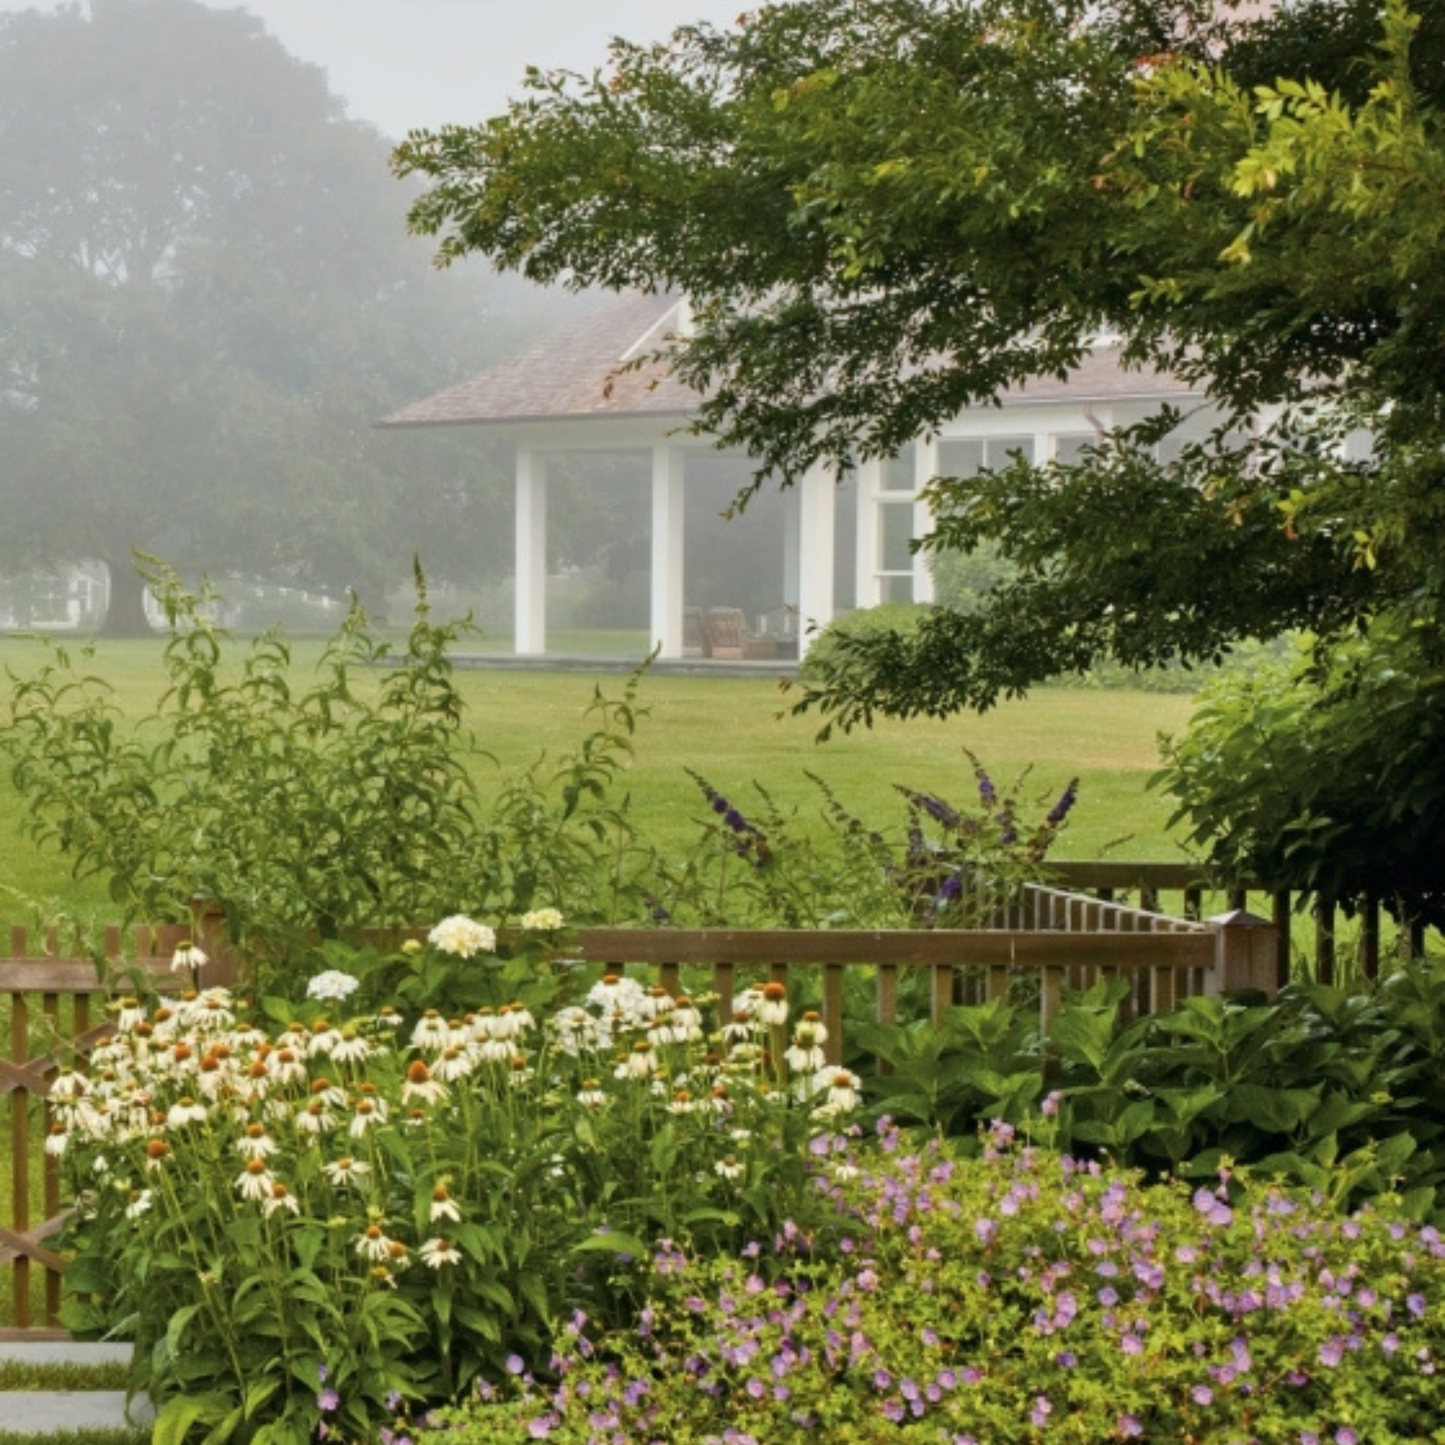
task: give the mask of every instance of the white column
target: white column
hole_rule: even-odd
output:
[[[932,479],[938,471],[936,438],[919,439],[915,446],[915,483],[919,493]],[[932,603],[936,597],[930,562],[930,554],[916,551],[913,556],[913,598],[916,603]],[[925,536],[932,530],[933,522],[932,514],[927,504],[921,500],[915,500],[913,512],[912,534],[915,539]]]
[[[516,453],[515,487],[516,508],[515,549],[514,648],[517,655],[543,655],[546,650],[546,473],[544,458],[530,447],[519,446]]]
[[[685,510],[684,455],[680,448],[664,446],[654,447],[652,455],[651,582],[650,588],[652,644],[663,658],[681,658],[684,653],[683,620],[684,594],[684,514]]]
[[[880,490],[881,463],[875,459],[862,464],[857,471],[855,571],[855,590],[856,606],[861,609],[877,606],[881,600],[878,498]]]
[[[781,493],[783,508],[783,566],[782,599],[785,606],[797,612],[799,601],[800,573],[799,566],[800,544],[800,488],[794,485]]]
[[[799,482],[799,535],[798,540],[800,657],[814,639],[809,632],[825,627],[833,618],[835,552],[834,520],[836,488],[832,474],[816,466],[807,472]]]

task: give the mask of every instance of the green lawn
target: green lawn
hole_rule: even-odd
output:
[[[1183,728],[1191,705],[1188,697],[1113,690],[1046,689],[980,717],[880,723],[871,730],[816,743],[819,718],[788,715],[789,697],[767,678],[648,677],[640,694],[647,713],[637,737],[635,762],[625,781],[635,816],[651,835],[670,847],[691,841],[705,808],[685,768],[698,770],[745,811],[754,781],[810,817],[817,812],[817,795],[804,773],[818,772],[854,812],[886,826],[903,817],[894,783],[967,803],[976,787],[964,749],[976,753],[1002,787],[1033,765],[1023,796],[1037,801],[1039,818],[1073,775],[1082,777],[1081,798],[1055,856],[1169,858],[1179,851],[1167,834],[1168,800],[1145,789],[1157,761],[1157,733]],[[479,746],[497,760],[477,759],[477,778],[485,791],[544,753],[555,756],[581,741],[591,726],[583,716],[597,689],[616,697],[625,681],[617,675],[463,670],[456,675]],[[23,804],[6,776],[0,778],[0,915],[8,922],[32,922],[55,908],[102,918],[108,905],[100,887],[71,880],[64,859],[39,850],[22,835]],[[164,686],[158,642],[102,643],[90,669],[109,680],[123,715],[137,718],[152,706]],[[0,663],[24,673],[44,656],[36,644],[19,638],[0,638]],[[296,685],[304,689],[320,645],[302,641],[295,649]]]

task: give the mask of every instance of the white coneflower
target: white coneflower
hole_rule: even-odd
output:
[[[438,1053],[452,1042],[450,1026],[444,1017],[435,1009],[428,1009],[415,1025],[410,1038],[410,1047],[429,1053]]]
[[[145,1166],[148,1171],[156,1172],[163,1168],[167,1161],[172,1157],[170,1147],[164,1139],[153,1137],[147,1141],[145,1148]]]
[[[131,1190],[129,1200],[124,1212],[127,1219],[134,1221],[143,1217],[152,1207],[152,1192],[148,1189],[142,1190]]]
[[[172,1104],[166,1115],[167,1128],[179,1129],[191,1123],[204,1121],[207,1117],[207,1109],[191,1097],[182,1097]]]
[[[275,1082],[284,1086],[291,1085],[306,1080],[306,1068],[303,1055],[294,1048],[287,1045],[276,1049],[268,1061],[270,1072]]]
[[[69,1140],[69,1134],[64,1124],[58,1122],[51,1125],[44,1144],[44,1151],[48,1156],[57,1158],[64,1154]]]
[[[449,1095],[445,1085],[432,1077],[431,1069],[422,1060],[415,1060],[408,1067],[405,1081],[402,1086],[401,1097],[403,1103],[419,1102],[433,1104],[445,1100]]]
[[[609,1099],[600,1086],[600,1081],[594,1078],[583,1079],[581,1091],[576,1095],[578,1102],[585,1107],[594,1109],[604,1107]]]
[[[675,1092],[667,1107],[671,1113],[681,1115],[693,1113],[699,1108],[699,1104],[687,1090],[681,1089]]]
[[[120,999],[116,1020],[116,1028],[121,1034],[133,1032],[140,1024],[145,1023],[145,1010],[137,997],[127,994]]]
[[[269,1197],[272,1188],[276,1181],[263,1159],[256,1157],[249,1158],[244,1168],[235,1181],[235,1187],[243,1198],[250,1200],[262,1200]]]
[[[639,1018],[647,1022],[652,1022],[672,1012],[675,1005],[671,995],[661,985],[654,985],[646,990],[640,1001],[636,1011]]]
[[[380,1048],[360,1034],[355,1027],[348,1026],[340,1032],[340,1037],[330,1050],[330,1056],[334,1062],[347,1064],[364,1062],[382,1052]]]
[[[435,1223],[441,1220],[460,1222],[462,1217],[459,1206],[451,1196],[446,1184],[439,1184],[433,1189],[429,1214],[430,1222]]]
[[[323,1171],[333,1185],[340,1187],[360,1183],[370,1172],[370,1165],[365,1162],[348,1156],[323,1164]]]
[[[689,998],[685,996],[677,999],[669,1020],[673,1036],[673,1042],[682,1043],[696,1042],[702,1040],[702,1015]]]
[[[781,1027],[787,1022],[788,1008],[785,986],[778,982],[770,982],[763,986],[761,1002],[757,1006],[756,1015],[760,1023],[767,1027]]]
[[[341,1032],[325,1020],[317,1020],[305,1044],[305,1049],[308,1057],[314,1058],[322,1056],[330,1057],[341,1041]]]
[[[526,1006],[520,1003],[510,1003],[498,1010],[497,1019],[501,1032],[499,1036],[514,1040],[535,1029],[537,1021]]]
[[[842,1113],[852,1111],[858,1107],[861,1081],[857,1075],[845,1069],[823,1070],[818,1077],[819,1085],[827,1087],[827,1095],[822,1108],[829,1113]]]
[[[475,1046],[478,1062],[493,1064],[509,1063],[515,1053],[514,1045],[510,1040],[499,1037],[488,1037]]]
[[[389,1112],[388,1106],[384,1100],[367,1097],[363,1097],[355,1102],[351,1120],[348,1127],[348,1136],[354,1139],[361,1139],[371,1130],[385,1123]]]
[[[336,1117],[322,1099],[311,1099],[307,1105],[294,1116],[294,1125],[296,1132],[305,1136],[317,1137],[334,1129],[337,1122]]]
[[[826,1066],[826,1057],[823,1049],[816,1044],[805,1046],[796,1041],[784,1052],[784,1060],[792,1074],[802,1076],[816,1074]],[[806,1093],[814,1092],[811,1088]]]
[[[391,1257],[391,1247],[394,1241],[389,1238],[379,1223],[373,1223],[353,1238],[354,1247],[357,1254],[376,1263],[383,1263]]]
[[[235,1143],[235,1149],[248,1159],[263,1159],[276,1152],[277,1145],[264,1126],[256,1121],[245,1125],[241,1136]]]
[[[636,1042],[629,1052],[621,1058],[614,1071],[615,1077],[622,1079],[646,1079],[656,1073],[658,1066],[656,1057],[649,1043],[645,1040]]]
[[[808,1010],[803,1013],[798,1023],[795,1033],[795,1041],[805,1047],[827,1043],[829,1032],[820,1015],[816,1010]]]
[[[721,1033],[724,1042],[731,1045],[743,1044],[751,1040],[756,1036],[759,1025],[750,1008],[738,1007],[734,1011],[729,1022],[722,1026]]]
[[[300,1202],[284,1183],[275,1182],[262,1205],[263,1215],[268,1218],[283,1209],[295,1214],[300,1214]]]
[[[398,1009],[391,1005],[386,1005],[381,1008],[373,1021],[380,1027],[393,1030],[401,1027],[404,1022],[404,1018]]]
[[[560,1050],[573,1058],[585,1051],[590,1052],[607,1047],[610,1041],[605,1031],[594,1016],[578,1006],[572,1005],[560,1009],[548,1019],[547,1026]]]
[[[313,1102],[320,1101],[327,1109],[339,1109],[347,1104],[347,1094],[344,1089],[325,1077],[319,1077],[311,1083],[309,1090]]]
[[[480,952],[495,952],[496,938],[494,930],[488,926],[478,923],[465,915],[457,914],[444,919],[429,932],[428,941],[440,952],[467,960]]]
[[[204,967],[210,962],[207,954],[190,939],[183,939],[174,950],[170,966],[173,972],[194,972]]]
[[[739,1163],[733,1155],[729,1154],[715,1163],[714,1170],[722,1179],[729,1181],[735,1181],[743,1176],[745,1172],[745,1166]]]
[[[518,1054],[512,1058],[507,1080],[510,1087],[519,1088],[529,1084],[535,1077],[535,1071],[529,1064],[525,1056]]]
[[[419,1257],[428,1268],[439,1270],[445,1266],[453,1266],[462,1263],[462,1255],[453,1243],[445,1238],[437,1237],[426,1240],[419,1248]]]
[[[467,1077],[474,1071],[476,1059],[468,1048],[453,1044],[447,1046],[433,1061],[430,1067],[434,1076],[447,1084]],[[490,1045],[482,1044],[478,1050],[479,1055]],[[506,1045],[501,1046],[508,1049],[508,1057],[510,1057],[510,1047]]]
[[[62,1068],[50,1085],[49,1098],[52,1104],[72,1103],[84,1097],[90,1091],[90,1084],[84,1076],[68,1068]]]

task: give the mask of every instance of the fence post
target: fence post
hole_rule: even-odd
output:
[[[1205,994],[1214,996],[1238,989],[1256,989],[1271,997],[1277,992],[1276,929],[1273,922],[1242,909],[1236,909],[1206,920],[1215,929],[1215,963],[1205,980]]]
[[[238,962],[228,938],[224,914],[214,902],[198,893],[191,898],[192,928],[193,941],[207,954],[208,964],[201,981],[203,985],[235,988],[239,982]]]

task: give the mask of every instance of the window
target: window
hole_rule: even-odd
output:
[[[938,444],[938,474],[947,477],[969,478],[984,470],[999,470],[1010,464],[1013,454],[1020,454],[1027,463],[1034,460],[1034,438],[1028,434],[996,437],[943,439]]]
[[[911,446],[894,456],[883,461],[880,471],[880,490],[886,493],[906,492],[912,495],[917,489],[915,459],[915,449]]]

